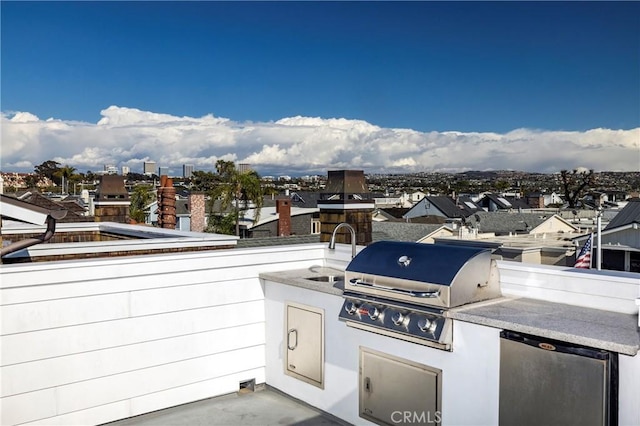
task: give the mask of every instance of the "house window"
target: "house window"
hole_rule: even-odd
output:
[[[320,234],[321,224],[319,219],[313,219],[311,223],[311,234]]]
[[[625,271],[625,252],[616,250],[602,250],[602,254],[603,258],[601,268],[608,270]]]

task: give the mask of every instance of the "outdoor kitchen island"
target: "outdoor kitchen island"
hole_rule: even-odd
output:
[[[338,318],[343,307],[344,282],[337,279],[345,273],[339,265],[336,269],[321,267],[259,274],[265,289],[265,307],[267,327],[266,352],[266,380],[268,384],[352,424],[371,424],[365,419],[376,416],[369,411],[364,394],[383,391],[389,401],[401,395],[403,399],[415,400],[416,391],[425,400],[434,399],[434,393],[414,386],[409,378],[424,375],[426,383],[434,385],[435,401],[418,412],[405,406],[385,407],[388,424],[441,423],[445,425],[499,425],[501,330],[511,330],[618,353],[618,425],[640,425],[640,358],[637,354],[640,344],[637,314],[607,311],[521,296],[522,290],[511,290],[509,282],[504,285],[506,296],[451,309],[445,313],[452,321],[452,348],[448,351],[348,326]],[[306,338],[295,324],[286,324],[290,308],[309,312],[321,319],[316,337],[323,354],[313,362],[323,364],[310,369],[318,375],[316,381],[301,379],[289,371],[288,354],[303,346]],[[635,299],[640,287],[633,279],[612,277],[610,283],[604,276],[598,276],[603,286],[626,288]],[[379,383],[374,376],[369,383],[367,373],[361,373],[369,359],[375,359],[375,367],[390,365],[389,374]],[[510,282],[515,269],[523,269],[522,274],[531,274],[526,268],[499,262],[499,267]],[[571,282],[565,275],[576,272],[563,270],[558,279]],[[624,309],[633,309],[634,300],[624,302]],[[540,297],[541,289],[531,290],[532,295]],[[568,302],[574,299],[564,296]]]

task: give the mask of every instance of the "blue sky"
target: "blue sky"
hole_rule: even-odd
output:
[[[522,127],[548,129],[582,130],[596,127],[631,128],[640,125],[640,3],[558,2],[511,3],[413,2],[405,3],[383,2],[150,2],[2,2],[2,110],[29,111],[41,117],[98,121],[100,110],[114,104],[179,115],[201,116],[210,113],[239,120],[267,121],[295,115],[360,119],[386,127],[403,127],[424,131],[507,131]]]
[[[640,2],[123,2],[1,2],[1,109],[6,120],[18,112],[30,113],[40,120],[52,119],[97,124],[110,106],[146,113],[199,118],[210,114],[240,123],[271,123],[293,116],[358,120],[387,129],[409,129],[420,132],[493,132],[503,135],[518,129],[582,132],[600,128],[618,130],[637,129],[640,125]],[[2,167],[40,161],[25,156],[4,161]],[[231,151],[209,153],[207,159],[231,155]],[[71,160],[71,153],[60,160]]]

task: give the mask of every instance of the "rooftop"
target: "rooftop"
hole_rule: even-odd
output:
[[[242,391],[178,406],[110,423],[107,426],[155,426],[159,425],[170,426],[183,426],[204,425],[213,426],[246,425],[266,426],[275,425],[317,426],[348,425],[344,421],[277,390],[268,386],[262,386],[254,391]]]

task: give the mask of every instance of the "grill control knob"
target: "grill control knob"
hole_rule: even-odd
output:
[[[374,306],[370,306],[369,308],[368,306],[368,314],[371,320],[375,320],[379,317],[380,313],[379,309]]]
[[[418,319],[417,325],[420,330],[424,332],[427,332],[432,333],[435,331],[437,324],[435,321],[432,321],[425,317]]]
[[[405,318],[405,317],[401,312],[395,311],[391,317],[391,321],[396,325],[400,325],[404,322]]]
[[[356,304],[355,303],[351,301],[347,301],[344,306],[345,311],[350,315],[351,315],[355,314],[358,308]]]

